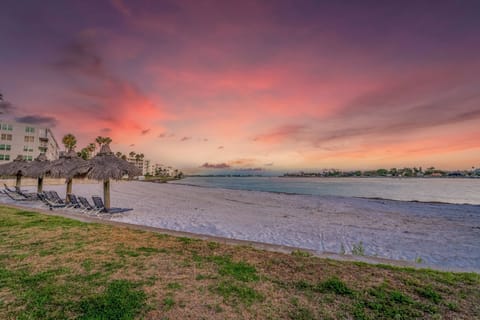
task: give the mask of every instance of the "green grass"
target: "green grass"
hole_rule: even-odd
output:
[[[175,302],[173,298],[171,297],[167,297],[163,299],[163,306],[164,310],[168,311],[174,307],[175,306]]]
[[[336,277],[332,277],[319,284],[318,287],[321,291],[325,292],[329,292],[341,295],[348,295],[353,293],[353,291],[347,287],[347,285],[342,281]]]
[[[110,282],[104,292],[98,295],[80,301],[80,308],[82,315],[78,318],[83,320],[92,319],[112,319],[125,320],[134,318],[143,308],[146,302],[146,294],[142,291],[135,288],[139,285],[125,280],[117,280]]]
[[[172,282],[167,284],[167,288],[173,290],[177,290],[182,288],[182,285],[180,283],[176,282]]]
[[[433,288],[429,286],[427,287],[421,288],[417,288],[416,291],[420,296],[428,299],[434,303],[437,304],[441,301],[442,298],[440,294],[433,289]]]
[[[365,255],[365,251],[362,240],[358,244],[354,244],[352,245],[352,249],[351,251],[352,255],[363,256]]]
[[[225,302],[230,304],[234,304],[241,303],[246,305],[250,305],[255,302],[259,302],[264,300],[264,296],[258,292],[254,289],[242,283],[234,283],[227,281],[221,281],[217,286],[212,287],[212,291],[218,294],[223,297]]]
[[[236,262],[232,261],[231,257],[227,256],[212,256],[207,258],[209,260],[214,262],[218,267],[218,271],[220,275],[225,276],[229,276],[237,280],[245,282],[253,281],[257,281],[259,278],[255,267],[243,261]]]
[[[312,255],[311,253],[306,251],[300,250],[295,250],[291,252],[292,256],[301,257],[311,257]]]
[[[132,230],[99,224],[89,224],[63,218],[22,210],[0,207],[0,319],[197,319],[203,316],[209,319],[430,319],[480,319],[480,275],[473,273],[442,272],[426,269],[403,268],[354,262],[343,262],[313,257],[307,252],[299,250],[289,254],[268,252],[246,247],[236,247],[218,243]]]

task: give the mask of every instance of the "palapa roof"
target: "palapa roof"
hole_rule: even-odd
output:
[[[62,178],[60,177],[73,178],[74,176],[85,175],[88,171],[88,161],[84,160],[77,155],[75,151],[72,150],[67,153],[63,155],[58,159],[50,162],[44,169],[43,173],[50,176],[54,178]]]
[[[46,172],[45,173],[46,168],[50,165],[50,162],[45,155],[45,154],[41,153],[37,158],[35,158],[33,162],[30,162],[28,168],[26,168],[25,172],[25,176],[32,177],[36,178],[44,176]]]
[[[139,176],[142,175],[142,171],[134,165],[123,159],[116,157],[108,145],[104,144],[101,148],[98,154],[94,157],[88,161],[90,169],[86,177],[97,180],[102,180],[111,179],[120,180],[123,176],[127,175],[131,178],[135,176]]]
[[[10,176],[23,175],[24,175],[26,170],[30,165],[30,163],[25,160],[24,160],[23,156],[19,155],[18,155],[16,159],[15,159],[11,162],[4,164],[0,165],[0,175]]]

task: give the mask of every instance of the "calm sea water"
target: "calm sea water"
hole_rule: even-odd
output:
[[[480,204],[480,179],[428,178],[321,178],[294,178],[272,177],[190,177],[179,181],[176,183],[188,184],[200,186],[232,189],[262,191],[314,195],[327,195],[353,197],[379,198],[396,200],[456,203]]]

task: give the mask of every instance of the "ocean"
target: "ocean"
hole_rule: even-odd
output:
[[[408,201],[437,202],[480,205],[480,179],[448,178],[308,178],[266,177],[189,177],[174,183],[186,184],[205,187],[284,193],[314,195],[324,195],[350,197],[378,198],[395,200]]]

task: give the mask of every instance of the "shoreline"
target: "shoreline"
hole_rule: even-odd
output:
[[[169,184],[182,185],[194,187],[217,189],[222,189],[243,191],[260,192],[289,195],[314,196],[328,197],[347,198],[369,199],[374,200],[392,201],[405,202],[417,203],[434,204],[457,205],[465,205],[476,206],[480,207],[480,203],[464,202],[450,202],[438,200],[427,200],[405,199],[397,199],[384,197],[372,196],[339,195],[333,194],[322,194],[304,193],[283,191],[267,190],[263,190],[248,188],[237,188],[224,186],[206,185],[201,185],[192,183],[178,182],[174,181],[182,181],[180,180],[176,180],[167,183]],[[260,177],[265,179],[270,178],[284,178],[282,177]],[[362,178],[374,179],[378,177],[359,177]],[[337,179],[337,177],[325,177],[328,179]],[[324,178],[322,177],[307,177],[310,178]],[[259,178],[257,177],[245,177],[248,178]],[[231,178],[229,177],[219,177],[222,178]],[[347,179],[352,177],[343,177]]]
[[[469,206],[480,207],[480,204],[464,203],[457,203],[437,201],[406,200],[392,199],[388,198],[376,197],[350,196],[328,195],[321,195],[298,193],[292,192],[270,191],[250,189],[239,189],[222,187],[212,186],[205,186],[186,183],[179,183],[165,182],[169,184],[183,185],[193,187],[219,189],[234,190],[256,192],[260,192],[277,194],[306,196],[323,197],[350,198],[365,199],[369,200],[390,201],[400,202],[415,203],[431,204],[456,205],[462,205]]]

